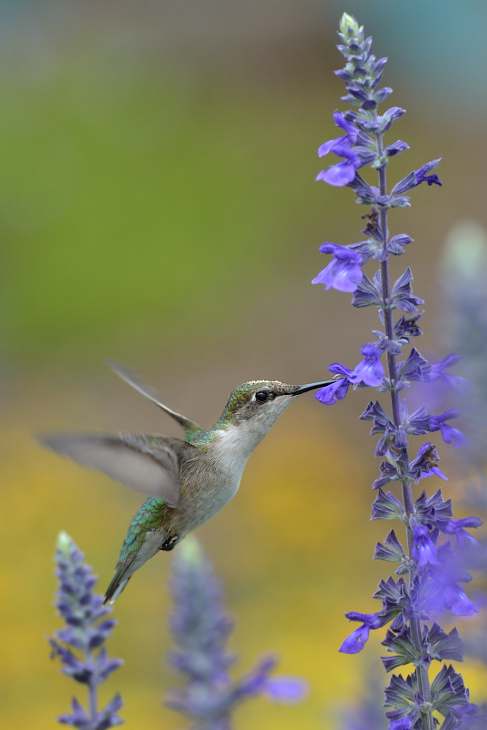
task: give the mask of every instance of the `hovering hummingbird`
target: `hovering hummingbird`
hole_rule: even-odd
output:
[[[190,532],[209,520],[233,498],[238,490],[245,465],[250,455],[295,397],[309,391],[331,384],[332,380],[297,386],[266,380],[245,382],[232,392],[219,420],[207,430],[164,405],[155,391],[141,382],[133,372],[121,364],[109,360],[109,365],[124,381],[148,398],[179,423],[185,433],[185,440],[156,434],[122,433],[117,435],[73,434],[54,434],[41,437],[41,442],[52,450],[85,466],[94,468],[148,496],[130,524],[112,579],[107,589],[104,602],[114,603],[136,570],[160,550],[170,551]]]

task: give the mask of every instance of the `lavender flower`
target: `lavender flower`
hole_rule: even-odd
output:
[[[116,623],[114,619],[103,618],[113,610],[108,606],[103,606],[103,596],[92,592],[98,578],[92,573],[92,568],[84,563],[84,556],[66,533],[62,532],[58,538],[55,560],[57,565],[56,574],[59,579],[59,587],[56,596],[56,606],[59,613],[66,623],[66,627],[55,632],[55,638],[49,639],[52,649],[52,657],[59,656],[63,665],[62,672],[66,675],[87,686],[89,694],[89,710],[85,709],[75,697],[72,701],[72,713],[58,716],[58,722],[71,725],[82,730],[104,730],[124,723],[117,713],[123,705],[121,697],[118,693],[102,710],[98,710],[97,689],[123,662],[119,659],[109,659],[103,644],[111,634]]]
[[[352,374],[349,378],[350,382],[358,384],[360,383],[372,387],[377,387],[381,384],[385,374],[383,365],[380,360],[382,354],[379,348],[373,345],[366,345],[361,348],[361,352],[364,358],[355,368]]]
[[[476,714],[460,674],[445,664],[431,683],[427,672],[433,661],[462,660],[462,645],[455,628],[447,635],[436,622],[430,628],[423,623],[434,612],[448,611],[458,616],[470,616],[478,610],[459,585],[472,579],[458,561],[449,542],[441,542],[441,535],[454,535],[462,549],[474,541],[466,529],[482,524],[476,517],[454,519],[450,500],[444,501],[440,489],[429,498],[424,491],[414,502],[412,485],[427,477],[447,478],[438,467],[439,457],[432,442],[420,446],[416,458],[409,460],[409,438],[439,431],[445,443],[458,447],[469,444],[463,433],[448,422],[461,412],[451,408],[439,414],[428,413],[424,405],[410,414],[406,401],[398,395],[415,381],[429,383],[440,382],[449,389],[465,390],[465,380],[445,371],[460,359],[453,353],[437,363],[429,363],[415,347],[401,361],[397,361],[411,338],[423,334],[417,325],[423,300],[412,293],[413,276],[409,267],[391,284],[390,257],[400,255],[413,240],[404,233],[389,239],[388,211],[409,206],[411,201],[403,194],[422,184],[442,186],[437,174],[431,172],[440,163],[441,157],[418,168],[387,191],[386,169],[390,160],[409,147],[401,140],[385,147],[384,135],[405,111],[395,106],[379,115],[378,107],[393,90],[379,87],[386,59],[377,59],[371,52],[371,42],[354,18],[345,13],[341,18],[338,47],[346,66],[336,74],[345,81],[347,93],[341,100],[353,106],[351,110],[335,113],[335,121],[346,134],[321,146],[320,155],[333,151],[344,160],[320,173],[317,179],[354,190],[359,204],[370,206],[364,233],[368,239],[345,247],[325,243],[321,249],[335,258],[315,281],[353,294],[352,305],[357,308],[376,306],[383,328],[372,332],[378,341],[362,346],[363,359],[353,370],[337,362],[330,367],[341,379],[315,393],[318,400],[332,406],[347,395],[350,387],[373,387],[390,394],[391,414],[377,401],[371,401],[360,418],[372,422],[371,434],[380,436],[374,453],[382,459],[379,478],[372,485],[379,493],[373,505],[372,519],[397,519],[406,527],[406,546],[402,545],[394,529],[376,547],[374,558],[399,564],[395,574],[409,577],[382,581],[373,597],[383,603],[377,614],[347,613],[346,617],[361,624],[343,643],[339,651],[350,654],[362,651],[371,631],[389,625],[383,644],[392,656],[382,657],[387,672],[412,663],[416,669],[409,676],[393,675],[384,695],[390,730],[434,730],[437,723],[434,712],[444,716],[442,730],[466,726]],[[368,164],[378,173],[378,187],[372,186],[356,171]],[[361,269],[370,259],[379,262],[379,269],[371,279]],[[401,485],[402,501],[382,488],[388,483]],[[413,317],[394,319],[395,309]],[[387,374],[381,361],[387,359]]]
[[[232,713],[240,702],[263,694],[274,701],[292,703],[301,701],[306,693],[306,684],[296,677],[270,676],[278,663],[273,656],[264,657],[254,670],[236,682],[232,682],[228,671],[237,658],[226,649],[228,638],[233,629],[233,624],[223,606],[220,585],[214,576],[212,568],[194,537],[189,537],[177,548],[173,563],[172,588],[174,610],[170,618],[170,630],[178,648],[169,654],[168,662],[186,678],[186,687],[170,692],[166,705],[194,721],[193,730],[229,730],[232,726]]]
[[[354,372],[339,363],[334,363],[329,366],[329,370],[336,376],[342,376],[330,385],[320,389],[316,392],[315,397],[324,404],[329,405],[335,404],[338,400],[342,400],[346,396],[351,383],[350,377]]]
[[[321,145],[318,150],[318,156],[321,158],[331,152],[345,159],[338,163],[319,173],[316,180],[322,180],[333,186],[342,186],[351,182],[355,176],[355,171],[366,163],[362,158],[357,147],[354,147],[359,137],[359,132],[352,123],[348,122],[340,112],[335,112],[334,117],[336,125],[347,131],[345,135],[341,137],[327,142]]]
[[[350,292],[355,291],[363,276],[362,270],[360,267],[363,262],[362,255],[348,248],[329,243],[325,243],[320,246],[320,251],[324,253],[332,253],[334,257],[333,261],[312,280],[312,284],[324,284],[326,289],[335,288],[336,290]]]
[[[353,654],[361,652],[369,638],[370,629],[377,629],[383,627],[383,622],[379,616],[375,614],[363,614],[355,612],[349,612],[344,615],[351,621],[357,621],[362,622],[362,626],[355,630],[343,643],[338,651],[349,654]]]

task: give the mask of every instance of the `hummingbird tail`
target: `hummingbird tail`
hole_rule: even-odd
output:
[[[118,586],[112,586],[113,580],[110,585],[104,598],[103,605],[108,603],[112,605],[119,596],[126,586],[130,579],[129,577],[121,582]]]
[[[117,569],[113,578],[108,587],[104,598],[103,605],[108,603],[113,604],[126,586],[131,576],[127,577],[124,577],[127,571],[128,566],[123,566],[122,569]]]

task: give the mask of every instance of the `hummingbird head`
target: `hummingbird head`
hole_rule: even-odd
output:
[[[238,425],[242,424],[262,432],[262,437],[272,427],[279,417],[290,404],[295,397],[310,390],[319,388],[334,382],[330,380],[303,385],[293,385],[275,381],[262,380],[258,381],[250,381],[239,386],[231,394],[217,426],[221,427],[227,424]]]

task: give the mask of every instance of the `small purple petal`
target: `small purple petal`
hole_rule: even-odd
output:
[[[449,409],[441,414],[430,417],[429,430],[433,432],[440,430],[443,440],[448,444],[453,443],[454,447],[456,448],[468,445],[469,442],[466,436],[458,429],[445,422],[460,415],[460,411],[456,409]]]
[[[346,132],[350,139],[353,144],[357,141],[358,132],[352,122],[347,120],[341,112],[335,111],[333,115],[335,122],[336,126],[340,127]]]
[[[339,650],[340,653],[355,654],[362,651],[369,637],[370,630],[369,627],[364,625],[365,626],[360,627],[350,634],[345,640]]]
[[[444,480],[448,481],[448,478],[438,467],[434,466],[436,467],[432,467],[431,472],[433,474]]]
[[[342,141],[346,139],[346,137],[341,137],[336,139],[330,140],[322,144],[318,149],[318,155],[320,158],[327,155],[329,152],[334,151],[334,148],[339,145]]]
[[[469,517],[458,519],[451,518],[443,531],[449,534],[455,534],[459,529],[470,528],[477,528],[482,526],[483,522],[481,519],[475,516],[469,516]]]
[[[333,374],[342,375],[345,377],[349,377],[353,372],[353,371],[340,363],[336,362],[338,363],[333,363],[329,366],[328,370]]]
[[[355,165],[347,160],[345,160],[330,167],[326,170],[320,172],[315,179],[317,181],[321,180],[333,186],[346,186],[355,178]]]
[[[440,429],[444,442],[448,444],[453,444],[454,448],[458,448],[469,444],[469,441],[465,435],[458,429],[448,424],[445,423],[440,425]]]

